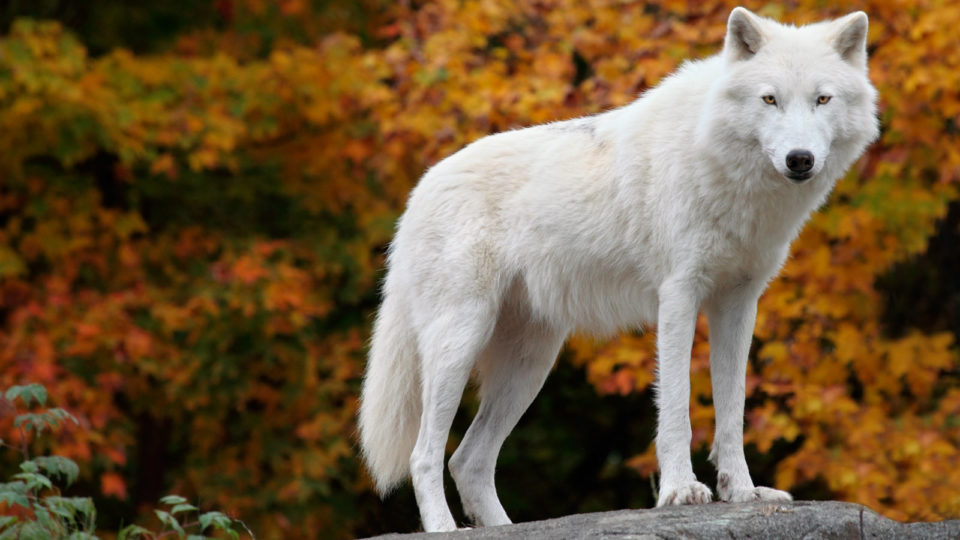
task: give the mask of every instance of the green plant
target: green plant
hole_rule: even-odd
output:
[[[84,497],[64,497],[53,481],[58,478],[68,487],[79,476],[79,466],[71,460],[60,456],[31,457],[29,443],[31,433],[35,436],[45,430],[58,428],[65,421],[79,422],[70,413],[60,408],[46,408],[47,392],[43,386],[36,384],[10,387],[0,398],[0,411],[15,413],[13,428],[19,435],[18,444],[9,444],[0,438],[0,444],[21,454],[20,472],[14,475],[10,481],[0,484],[0,539],[12,538],[27,540],[34,539],[65,538],[74,539],[95,538],[96,509],[91,499]],[[18,401],[28,409],[34,404],[42,409],[35,412],[19,412],[16,405]]]
[[[155,509],[154,512],[163,527],[158,533],[137,525],[131,525],[123,528],[118,535],[118,540],[148,539],[152,540],[169,537],[173,537],[189,540],[197,540],[209,538],[200,533],[208,530],[219,531],[233,539],[239,539],[239,534],[234,528],[235,524],[241,526],[254,539],[253,533],[240,521],[232,518],[218,511],[212,511],[200,513],[197,507],[191,504],[183,497],[176,495],[168,495],[160,499],[161,504],[170,507],[169,511]],[[195,514],[195,519],[188,519]]]
[[[14,414],[13,427],[18,439],[14,445],[0,438],[0,445],[19,453],[22,457],[18,472],[8,482],[0,483],[0,539],[33,540],[64,539],[73,540],[96,539],[96,507],[89,497],[64,497],[54,481],[59,480],[68,488],[78,477],[80,470],[74,461],[61,456],[45,456],[31,457],[30,440],[44,431],[56,429],[68,421],[81,425],[74,416],[62,408],[46,408],[47,392],[44,386],[37,384],[13,386],[0,396],[0,418]],[[168,495],[159,500],[168,510],[155,509],[154,512],[160,523],[159,531],[154,531],[135,524],[120,529],[119,540],[175,538],[190,540],[212,538],[203,534],[208,531],[238,540],[239,534],[234,528],[239,525],[254,539],[253,533],[241,522],[215,510],[203,513],[186,499],[177,495]]]

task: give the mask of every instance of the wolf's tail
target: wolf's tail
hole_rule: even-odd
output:
[[[366,372],[363,382],[359,412],[359,432],[363,456],[380,495],[385,495],[409,475],[409,459],[417,438],[422,407],[418,359],[414,334],[405,318],[396,295],[387,294],[376,317]]]

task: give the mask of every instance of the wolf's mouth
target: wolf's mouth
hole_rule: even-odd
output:
[[[809,179],[814,175],[812,171],[800,173],[792,172],[788,172],[784,174],[787,178],[796,183],[801,183]]]

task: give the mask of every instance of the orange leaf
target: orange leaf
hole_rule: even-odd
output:
[[[125,482],[121,476],[114,472],[103,473],[101,477],[101,492],[105,495],[111,495],[120,499],[127,499],[127,490]]]

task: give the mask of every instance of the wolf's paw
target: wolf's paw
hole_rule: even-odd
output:
[[[711,502],[713,497],[710,488],[698,481],[688,482],[675,487],[661,490],[658,500],[657,507],[661,507],[671,505],[704,504]]]
[[[791,495],[787,492],[766,487],[756,487],[745,489],[732,489],[720,494],[720,499],[726,502],[731,502],[736,503],[741,502],[764,501],[789,501],[793,500]]]

